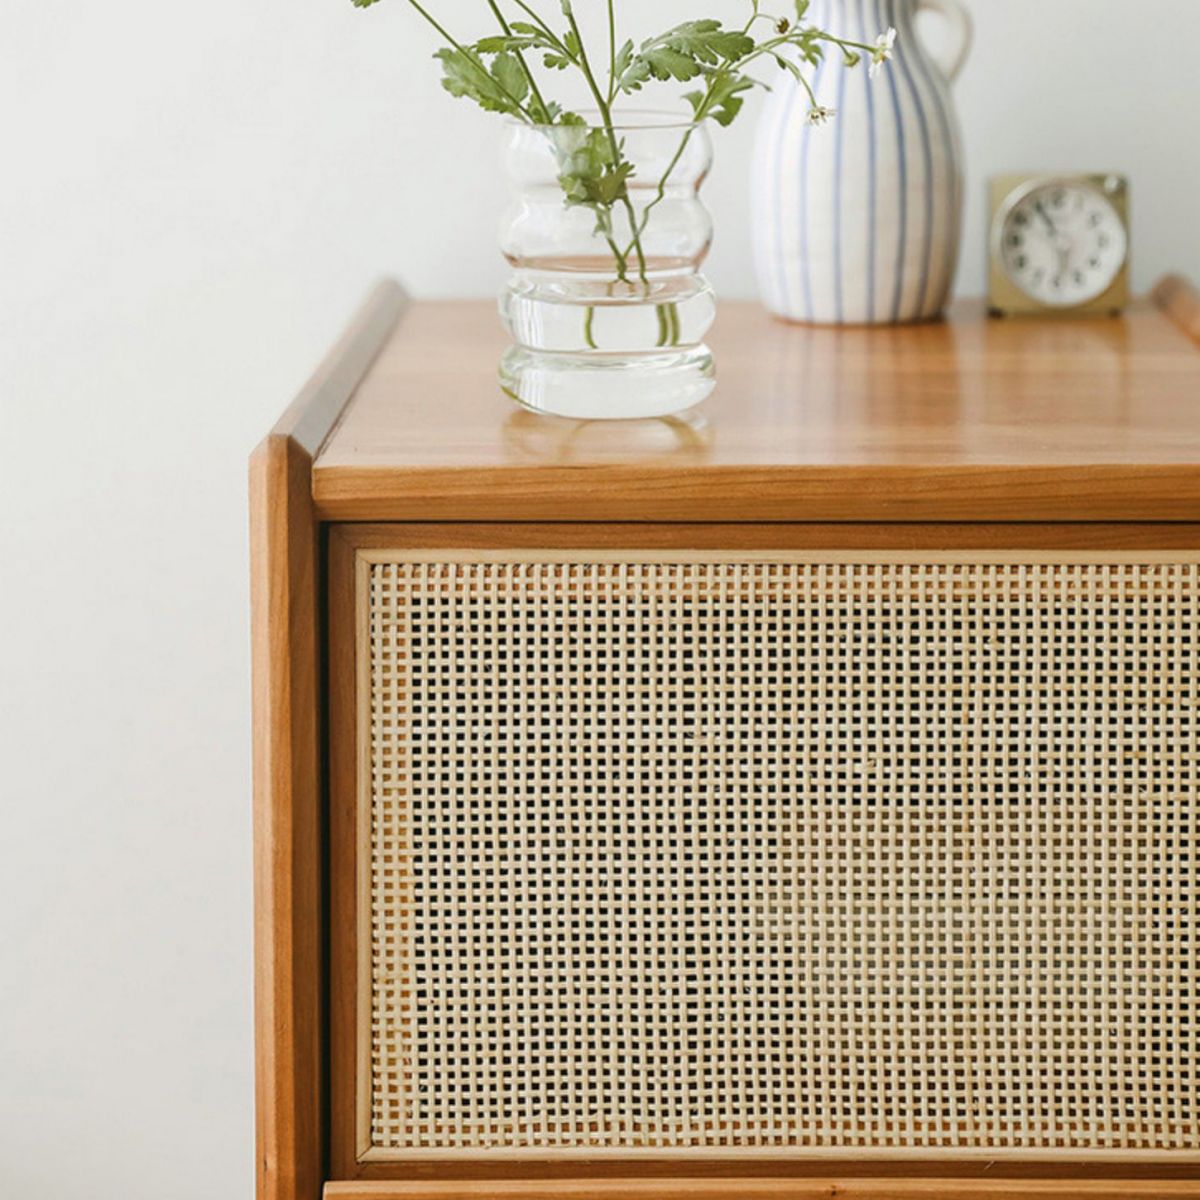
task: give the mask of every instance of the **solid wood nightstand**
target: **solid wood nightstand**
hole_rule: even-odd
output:
[[[1200,1197],[1200,864],[1200,352],[1200,296],[1171,279],[1119,321],[991,322],[970,302],[941,324],[872,330],[785,327],[750,305],[724,304],[713,340],[721,384],[698,414],[641,424],[573,423],[517,410],[494,383],[503,337],[489,303],[415,303],[385,284],[252,459],[259,1200],[509,1197],[915,1200],[919,1197]]]

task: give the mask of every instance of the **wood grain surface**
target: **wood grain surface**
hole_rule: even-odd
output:
[[[720,374],[716,395],[690,414],[661,422],[576,422],[519,410],[498,389],[495,369],[506,340],[489,302],[429,302],[415,305],[366,378],[315,465],[313,487],[319,515],[329,520],[958,522],[1193,521],[1200,518],[1200,350],[1184,330],[1186,290],[1178,281],[1155,292],[1173,314],[1142,300],[1123,318],[989,321],[978,302],[959,303],[946,322],[896,328],[842,329],[795,327],[773,321],[755,304],[722,304],[712,340]]]

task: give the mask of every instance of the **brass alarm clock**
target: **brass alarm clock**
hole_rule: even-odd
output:
[[[1002,176],[991,181],[989,306],[996,315],[1098,315],[1119,313],[1129,301],[1130,236],[1128,180],[1116,174],[1047,176]]]

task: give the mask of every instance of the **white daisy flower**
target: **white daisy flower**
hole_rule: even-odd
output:
[[[889,28],[887,32],[878,36],[871,57],[871,63],[869,67],[869,76],[874,79],[882,67],[892,56],[897,36],[896,28]]]
[[[821,105],[817,105],[809,109],[808,118],[810,125],[817,126],[822,125],[831,119],[836,116],[836,110]]]

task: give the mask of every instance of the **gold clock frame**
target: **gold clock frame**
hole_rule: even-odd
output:
[[[1115,173],[1053,174],[1010,173],[994,177],[990,180],[988,304],[990,312],[997,316],[1063,317],[1117,315],[1129,305],[1132,241],[1128,178]],[[1056,184],[1089,188],[1102,194],[1114,207],[1124,226],[1129,244],[1123,265],[1111,285],[1103,294],[1083,304],[1064,306],[1047,305],[1029,296],[1014,283],[1004,268],[1001,250],[1001,239],[1008,214],[1033,191]]]

